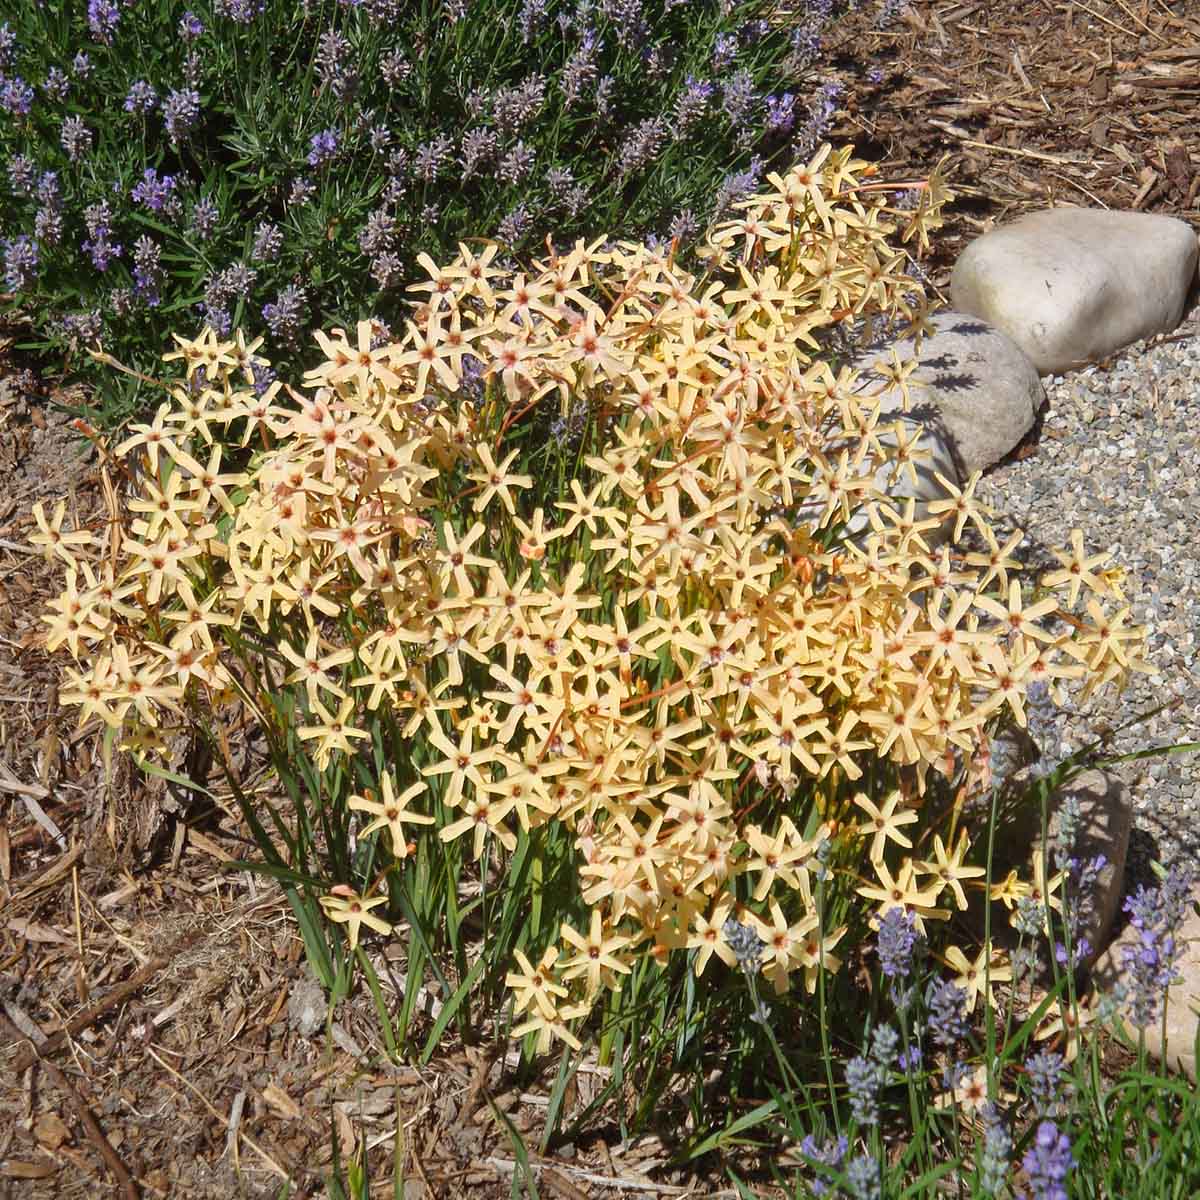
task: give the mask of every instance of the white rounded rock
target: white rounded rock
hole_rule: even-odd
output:
[[[1089,209],[1058,208],[1034,213],[984,234],[966,247],[952,271],[951,294],[953,308],[979,317],[1005,332],[1027,355],[1041,374],[1059,374],[1105,357],[1134,342],[1175,328],[1197,274],[1198,238],[1184,221],[1155,214]]]

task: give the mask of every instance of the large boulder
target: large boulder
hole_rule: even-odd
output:
[[[1034,365],[1014,341],[986,321],[965,313],[945,310],[932,317],[933,333],[923,338],[918,354],[912,339],[904,339],[862,356],[854,365],[863,372],[862,380],[872,392],[884,376],[872,367],[877,363],[892,364],[892,351],[901,363],[917,358],[919,365],[907,378],[908,412],[944,440],[957,461],[961,478],[990,467],[1011,451],[1030,430],[1046,397]],[[900,386],[894,383],[880,396],[880,426],[885,425],[905,408]]]
[[[1033,213],[985,234],[969,244],[957,261],[950,280],[953,308],[979,317],[1003,331],[1019,345],[1041,374],[1058,374],[1108,356],[1131,343],[1176,327],[1197,273],[1198,239],[1185,222],[1160,215],[1092,209],[1059,208]]]

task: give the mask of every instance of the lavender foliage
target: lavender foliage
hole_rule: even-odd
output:
[[[0,226],[6,273],[30,287],[54,289],[84,267],[85,294],[59,298],[58,311],[103,313],[114,352],[130,363],[149,367],[195,278],[154,228],[169,223],[211,264],[244,258],[261,272],[249,291],[248,315],[267,311],[277,345],[299,344],[294,318],[347,312],[378,288],[397,306],[419,251],[442,259],[467,237],[499,235],[515,246],[540,245],[549,233],[560,246],[620,215],[639,238],[653,230],[684,253],[708,220],[714,192],[722,211],[794,153],[787,140],[805,116],[787,60],[792,51],[788,31],[765,23],[755,5],[716,2],[702,21],[697,0],[518,0],[506,21],[488,21],[478,5],[452,0],[433,5],[437,19],[426,25],[403,0],[340,0],[315,20],[316,6],[268,6],[261,0],[220,0],[194,9],[109,0],[83,0],[72,12],[77,46],[63,46],[47,17],[56,6],[22,5],[0,27],[0,155],[7,185]],[[227,267],[204,282],[200,317],[231,331],[239,293]],[[249,112],[244,79],[276,59],[296,66],[257,92],[262,111]],[[45,171],[60,172],[69,185],[51,197],[38,191]],[[677,150],[704,131],[703,154]],[[557,435],[570,442],[577,422],[566,418]]]

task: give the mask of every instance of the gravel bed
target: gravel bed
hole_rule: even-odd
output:
[[[1047,397],[1031,455],[998,463],[982,480],[976,494],[1000,514],[999,528],[1026,530],[1022,561],[1058,567],[1047,550],[1068,545],[1071,529],[1081,527],[1089,554],[1111,548],[1113,562],[1128,571],[1122,586],[1133,610],[1133,622],[1150,627],[1146,657],[1155,673],[1135,674],[1121,696],[1106,688],[1082,706],[1059,710],[1040,747],[1052,762],[1135,716],[1173,700],[1172,707],[1117,735],[1111,743],[1116,754],[1200,739],[1200,664],[1197,659],[1200,630],[1200,304],[1167,339],[1133,344],[1107,363],[1043,379]],[[1200,754],[1189,752],[1114,767],[1130,786],[1135,806],[1135,835],[1131,848],[1131,875],[1142,875],[1149,857],[1168,864],[1183,855],[1200,865]]]

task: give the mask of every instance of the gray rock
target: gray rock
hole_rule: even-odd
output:
[[[952,303],[956,309],[979,316],[1012,337],[1042,374],[1057,373],[1103,358],[1136,341],[1176,327],[1197,271],[1198,245],[1195,233],[1181,220],[1154,214],[1088,209],[1060,208],[1034,213],[985,234],[968,245],[954,266],[951,282]]]
[[[1085,864],[1102,855],[1106,863],[1093,877],[1085,895],[1073,897],[1075,902],[1083,901],[1086,910],[1076,935],[1088,941],[1089,952],[1078,959],[1082,971],[1092,966],[1106,946],[1120,902],[1134,814],[1131,792],[1121,779],[1096,768],[1082,772],[1073,781],[1049,797],[1047,812],[1048,848],[1045,853],[1047,875],[1057,873],[1052,850],[1062,828],[1063,807],[1072,796],[1078,803],[1078,818],[1073,855]],[[1039,805],[1021,808],[1021,818],[997,832],[997,859],[1006,866],[1017,865],[1026,873],[1035,851],[1042,847]],[[1029,784],[1024,763],[1011,776],[1009,785],[1021,788]]]
[[[1085,966],[1094,963],[1107,943],[1120,903],[1134,812],[1130,791],[1123,781],[1097,768],[1084,772],[1050,798],[1048,821],[1051,844],[1061,830],[1063,805],[1070,798],[1077,800],[1080,821],[1074,853],[1084,864],[1102,855],[1107,863],[1099,872],[1089,894],[1090,910],[1079,932],[1090,943],[1090,953],[1082,960]]]
[[[290,987],[288,997],[287,1012],[289,1023],[302,1037],[311,1037],[325,1025],[327,1006],[324,990],[315,980],[304,976]]]
[[[1169,1069],[1185,1073],[1194,1083],[1197,1079],[1196,1039],[1200,1018],[1200,917],[1195,910],[1200,901],[1200,883],[1192,890],[1192,900],[1176,942],[1183,948],[1177,970],[1183,978],[1169,989],[1166,1002],[1166,1042],[1164,1047],[1162,1015],[1143,1031],[1136,1030],[1127,1019],[1123,1020],[1126,1034],[1136,1046],[1140,1033],[1144,1034],[1147,1051],[1154,1059],[1165,1062]],[[1129,979],[1123,965],[1124,949],[1139,946],[1138,930],[1130,924],[1097,964],[1092,977],[1100,991],[1110,992]]]
[[[890,364],[892,349],[902,363],[917,357],[919,365],[908,378],[909,413],[946,440],[963,478],[992,466],[1012,450],[1030,430],[1046,397],[1037,372],[1028,357],[1011,338],[978,317],[949,310],[936,313],[931,322],[936,332],[923,339],[918,355],[911,339],[903,339],[864,356],[855,363],[868,386],[878,380],[871,367],[881,360]],[[893,384],[880,398],[880,425],[885,424],[904,409],[901,389]]]
[[[929,518],[928,503],[946,498],[947,493],[936,477],[939,473],[958,487],[962,482],[948,438],[942,429],[928,426],[910,414],[897,413],[889,420],[882,420],[877,427],[878,440],[888,454],[899,445],[894,426],[900,422],[904,441],[909,442],[915,429],[918,436],[913,451],[913,471],[902,468],[890,458],[875,470],[872,481],[873,487],[889,499],[903,516],[908,498],[914,500],[913,521],[919,522]],[[817,520],[826,506],[828,491],[819,483],[796,509],[799,520]],[[846,524],[846,534],[861,545],[871,533],[869,519],[860,506]],[[921,536],[931,549],[941,545],[948,536],[953,524],[944,520],[937,527],[923,532]]]

